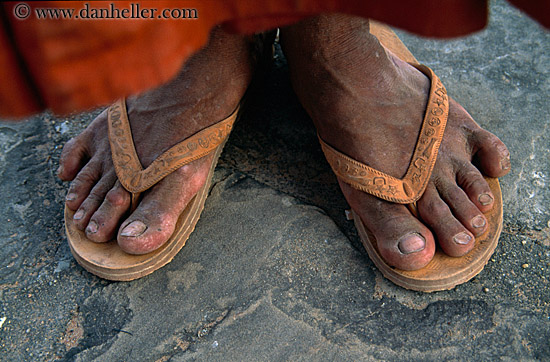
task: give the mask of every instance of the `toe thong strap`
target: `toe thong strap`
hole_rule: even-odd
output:
[[[109,138],[113,162],[117,176],[124,188],[133,194],[132,199],[138,199],[138,194],[148,189],[175,170],[212,152],[226,140],[229,135],[237,116],[238,108],[227,118],[197,133],[167,150],[156,159],[144,170],[139,159],[133,141],[127,114],[125,100],[121,99],[114,104],[108,109]]]
[[[411,64],[431,79],[431,87],[426,111],[416,146],[407,171],[403,178],[399,179],[372,168],[336,150],[319,138],[324,153],[336,176],[356,189],[395,203],[410,204],[418,200],[424,192],[434,167],[446,124],[448,115],[449,105],[447,93],[439,78],[435,75],[431,69],[423,65]]]

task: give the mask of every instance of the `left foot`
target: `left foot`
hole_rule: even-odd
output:
[[[425,112],[430,85],[428,77],[383,48],[375,37],[369,33],[369,23],[365,19],[343,15],[326,15],[304,21],[281,30],[281,44],[288,60],[292,84],[302,104],[313,120],[321,138],[334,148],[360,162],[398,178],[403,177],[409,165]],[[480,171],[471,161],[476,156],[483,173],[491,177],[501,177],[511,169],[508,149],[496,136],[481,128],[459,104],[450,99],[448,122],[434,169],[425,191],[416,204],[422,221],[412,215],[406,206],[388,202],[357,190],[339,180],[344,196],[376,238],[381,256],[391,265],[404,270],[420,269],[432,259],[435,251],[435,238],[445,253],[452,256],[463,256],[474,247],[475,237],[487,231],[487,221],[483,213],[493,208],[494,197]]]

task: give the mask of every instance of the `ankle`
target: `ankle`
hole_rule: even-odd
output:
[[[311,69],[311,65],[330,63],[339,67],[346,67],[355,66],[358,59],[363,62],[368,58],[375,59],[383,55],[382,49],[377,39],[369,31],[369,21],[362,18],[339,14],[329,14],[307,19],[298,23],[281,29],[281,45],[290,63],[304,63],[304,69]]]

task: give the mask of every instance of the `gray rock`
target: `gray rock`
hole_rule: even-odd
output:
[[[501,180],[504,196],[505,221],[500,243],[490,263],[477,278],[450,291],[426,294],[403,290],[383,278],[365,254],[352,224],[344,218],[346,203],[319,148],[315,131],[290,89],[285,61],[279,49],[265,88],[253,95],[247,115],[238,123],[217,168],[211,193],[195,232],[173,262],[153,274],[128,284],[104,281],[83,270],[72,260],[63,229],[63,202],[66,185],[54,178],[61,147],[70,137],[79,133],[97,112],[60,119],[45,113],[20,124],[0,123],[0,193],[2,197],[0,240],[0,361],[100,361],[283,360],[546,360],[550,358],[549,284],[550,250],[549,178],[550,64],[550,34],[502,1],[494,1],[490,27],[476,35],[452,41],[427,40],[400,33],[416,57],[436,70],[449,91],[481,124],[502,138],[512,151],[513,171]]]

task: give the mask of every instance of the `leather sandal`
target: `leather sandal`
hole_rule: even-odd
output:
[[[432,70],[423,65],[419,65],[417,61],[391,29],[383,25],[371,21],[371,33],[378,37],[383,46],[403,60],[408,62],[426,75],[431,81],[431,88],[426,111],[416,146],[408,170],[401,180],[359,162],[334,149],[319,138],[324,153],[332,169],[338,178],[356,189],[395,203],[406,204],[414,215],[418,217],[415,204],[422,195],[430,178],[435,163],[447,120],[449,105],[448,97],[444,86]],[[365,226],[359,215],[353,209],[349,215],[354,221],[362,242],[369,256],[385,277],[401,287],[418,291],[428,292],[452,289],[457,285],[466,282],[481,272],[496,248],[502,227],[502,197],[498,179],[486,178],[495,199],[493,209],[485,214],[489,226],[487,231],[476,238],[474,248],[467,255],[460,257],[452,257],[447,255],[438,247],[432,260],[423,268],[413,271],[406,271],[395,268],[386,263],[379,253],[376,238]]]
[[[73,221],[73,211],[65,207],[65,227],[71,252],[79,264],[93,274],[105,279],[120,281],[134,280],[149,274],[169,263],[185,244],[198,221],[207,196],[216,164],[237,117],[239,107],[227,118],[197,133],[167,150],[145,169],[141,166],[133,141],[127,114],[125,100],[119,100],[108,109],[109,138],[113,162],[118,179],[122,186],[131,193],[131,206],[132,212],[137,206],[141,193],[152,187],[172,172],[187,164],[214,152],[213,161],[205,184],[192,199],[181,214],[177,222],[175,231],[166,243],[156,250],[143,255],[131,255],[123,251],[115,240],[104,243],[97,243],[88,239],[83,231],[76,228]]]

